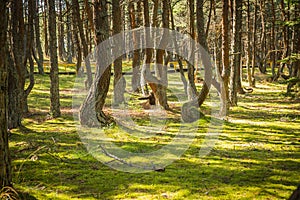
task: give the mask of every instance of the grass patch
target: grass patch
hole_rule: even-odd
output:
[[[239,106],[231,109],[231,114],[223,125],[223,129],[214,147],[207,156],[199,158],[198,154],[209,126],[209,118],[198,120],[199,128],[196,133],[194,141],[180,159],[170,165],[162,172],[153,172],[142,174],[135,174],[116,171],[101,163],[88,153],[83,142],[78,134],[72,113],[72,92],[75,76],[69,75],[60,75],[62,117],[52,120],[47,114],[49,110],[49,95],[50,81],[48,76],[36,75],[36,84],[28,100],[31,113],[23,122],[25,128],[13,130],[10,139],[13,163],[13,181],[16,188],[24,194],[24,199],[162,199],[279,199],[286,199],[299,183],[300,177],[299,168],[300,164],[299,139],[300,129],[299,124],[300,104],[292,101],[280,94],[285,90],[285,86],[278,84],[258,83],[258,88],[251,94],[240,96]],[[165,121],[156,122],[163,127],[160,134],[154,134],[147,138],[139,138],[128,134],[129,130],[125,130],[115,126],[105,129],[106,135],[111,138],[116,145],[127,151],[144,153],[159,149],[172,140],[180,128],[180,115],[175,113],[165,113]],[[141,103],[129,95],[128,109],[132,112],[134,122],[145,129],[151,125],[151,113],[136,105]],[[181,99],[178,80],[173,74],[170,78],[170,104],[179,109],[178,98],[182,102],[186,99]],[[106,110],[111,112],[109,105]]]

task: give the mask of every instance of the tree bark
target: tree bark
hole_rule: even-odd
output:
[[[83,23],[80,17],[79,3],[78,0],[72,0],[72,1],[74,20],[76,20],[75,24],[77,27],[78,32],[79,30],[80,40],[81,45],[83,48],[83,52],[85,64],[87,74],[87,78],[86,83],[87,88],[91,88],[90,87],[92,83],[92,75],[90,63],[88,56],[89,52],[88,51],[88,45],[85,36],[83,27]],[[81,53],[81,50],[80,52],[77,53]]]
[[[26,67],[27,60],[29,61],[30,71],[29,69],[29,74],[27,74],[29,78],[29,84],[25,90],[24,92],[23,107],[23,113],[25,114],[29,112],[28,104],[27,99],[30,93],[34,86],[34,68],[33,55],[34,31],[34,13],[37,11],[34,9],[34,5],[36,4],[35,0],[28,0],[28,20],[26,38],[27,36],[26,43],[26,53],[25,62],[24,66]]]
[[[189,100],[193,100],[197,95],[197,91],[195,83],[195,55],[194,50],[195,52],[195,47],[193,44],[189,44],[190,46],[190,53],[189,60],[193,63],[188,63],[188,84],[187,88],[188,98]],[[190,0],[188,1],[189,7],[189,19],[190,35],[193,40],[195,39],[195,29],[194,22],[195,24],[194,9],[195,5],[194,4],[194,0]],[[203,28],[204,30],[204,27]]]
[[[144,78],[146,82],[147,81],[160,105],[165,109],[169,109],[169,107],[167,103],[166,94],[164,90],[166,90],[166,87],[163,82],[152,75],[150,71],[150,67],[152,56],[152,49],[146,47],[145,52],[145,59],[144,64],[142,70],[141,83]],[[149,7],[148,2],[147,0],[143,0],[144,8],[144,26],[146,27],[150,27]],[[145,42],[148,43],[150,42],[150,33],[149,29],[146,29],[145,38]],[[164,26],[169,22],[166,22],[167,18],[166,15],[169,15],[164,10],[163,15],[163,16],[165,20],[162,22],[166,24],[162,26]],[[159,44],[163,47],[164,43]],[[163,42],[163,40],[160,41]],[[160,62],[162,61],[157,61]]]
[[[204,15],[203,11],[204,1],[202,0],[197,0],[197,24],[198,38],[198,42],[207,52],[208,50],[208,48],[206,38],[206,34],[204,28]],[[198,106],[200,107],[204,102],[209,92],[210,88],[210,83],[206,81],[208,81],[209,80],[204,80],[202,88],[198,96]],[[204,54],[201,54],[201,60],[204,66],[205,70],[205,77],[210,77],[212,74],[212,66],[209,66],[209,63],[206,63],[206,59]]]
[[[50,89],[50,112],[52,116],[52,117],[56,118],[61,116],[60,107],[59,86],[59,78],[58,73],[59,75],[58,64],[57,47],[56,26],[56,17],[55,4],[55,0],[48,0],[48,8],[49,22],[48,26],[49,30],[49,37],[50,65],[50,78],[51,82]]]
[[[41,41],[40,29],[40,25],[39,10],[39,0],[36,0],[36,2],[33,9],[35,10],[34,15],[34,19],[35,37],[35,44],[37,51],[38,59],[36,61],[38,66],[38,70],[39,74],[43,75],[44,73],[44,69],[43,64],[44,58]]]
[[[48,22],[47,18],[49,18],[48,14],[47,16],[48,10],[48,3],[47,1],[49,0],[44,0],[44,14],[43,18],[44,32],[44,51],[46,56],[48,57],[49,55],[49,44],[48,29]]]
[[[67,61],[68,63],[72,63],[73,62],[72,53],[72,34],[73,36],[72,31],[71,24],[72,20],[71,19],[71,15],[69,14],[68,13],[66,17],[67,23],[66,21],[67,31]],[[69,6],[67,2],[66,7],[67,5],[67,9],[69,9]]]
[[[7,53],[7,35],[8,11],[7,6],[8,0],[3,0],[0,5],[0,22],[1,20],[0,27],[0,58],[1,56],[0,63],[0,125],[1,123],[0,132],[0,188],[13,185],[12,184],[11,167],[11,163],[9,147],[8,130],[7,124],[8,124],[7,118],[8,112],[7,105],[8,107],[8,72],[6,59]]]
[[[122,74],[122,56],[119,56],[114,62],[114,104],[117,105],[125,101],[124,95],[125,91],[126,83],[125,79]],[[112,5],[113,25],[113,34],[117,34],[121,33],[122,29],[121,11],[120,4],[120,0],[112,0]],[[120,48],[124,48],[122,44],[118,44],[118,41],[113,41],[116,42],[114,45],[116,49],[116,51],[120,52]]]
[[[272,74],[272,79],[275,78],[276,74],[276,68],[277,54],[276,35],[275,30],[276,20],[276,16],[274,0],[271,0],[272,19],[271,32],[271,58],[272,64],[271,68]]]
[[[58,56],[61,61],[65,61],[66,59],[65,53],[66,55],[64,37],[65,36],[64,32],[65,32],[64,24],[65,24],[63,20],[63,5],[62,1],[64,0],[59,0],[59,5],[58,22]]]
[[[9,64],[13,66],[8,68],[9,73],[9,83],[8,90],[9,98],[8,107],[9,105],[8,112],[8,128],[10,129],[19,127],[22,125],[21,122],[23,116],[24,94],[25,81],[26,69],[24,65],[25,63],[25,53],[24,55],[25,49],[24,45],[25,39],[25,29],[23,11],[23,5],[22,0],[12,0],[11,15],[12,15],[11,30],[12,43],[11,48],[11,55],[7,56]]]
[[[224,103],[222,108],[221,109],[221,113],[222,113],[226,114],[228,110],[229,100],[229,77],[230,73],[229,58],[229,49],[228,24],[229,22],[228,17],[228,13],[229,7],[228,0],[222,0],[223,3],[222,8],[222,77],[224,85],[224,88],[226,96],[226,103]]]
[[[137,36],[135,32],[133,32],[133,43],[134,47],[132,63],[132,69],[133,73],[131,81],[132,83],[132,90],[135,92],[139,92],[140,90],[140,66],[139,68],[141,58],[140,51],[138,45]],[[129,18],[130,24],[130,28],[133,29],[137,28],[136,15],[135,7],[133,2],[130,2],[128,6]]]
[[[111,119],[103,113],[103,109],[109,88],[111,72],[111,68],[110,64],[107,68],[104,68],[103,64],[107,61],[111,53],[99,48],[96,48],[96,72],[95,79],[94,83],[90,89],[88,94],[81,107],[79,113],[79,117],[81,125],[92,127],[95,126],[105,126],[111,123]],[[106,0],[93,0],[94,8],[93,12],[94,14],[94,21],[95,29],[94,37],[96,45],[98,45],[109,37],[109,27]]]
[[[238,83],[238,76],[240,76],[241,50],[242,52],[241,45],[241,41],[242,21],[242,2],[239,0],[234,0],[233,3],[233,12],[234,16],[233,23],[233,43],[232,47],[234,56],[233,58],[233,62],[231,66],[230,85],[230,94],[229,96],[231,105],[233,106],[237,106],[238,98],[237,99]]]
[[[179,69],[181,80],[182,81],[185,93],[187,96],[187,81],[184,73],[182,60],[178,54],[175,55],[179,66]],[[170,16],[172,29],[174,32],[176,28],[175,27],[173,12],[171,4],[170,5],[169,7],[170,11]],[[172,36],[173,40],[176,53],[177,51],[178,53],[178,49],[179,49],[176,37],[176,34],[175,34]]]
[[[167,100],[167,88],[168,84],[167,71],[167,67],[164,62],[164,58],[165,50],[164,50],[167,46],[166,39],[164,38],[168,38],[168,30],[165,29],[169,29],[169,0],[164,0],[163,3],[162,24],[163,29],[164,27],[163,35],[159,44],[157,51],[157,56],[156,56],[158,68],[158,72],[157,77],[160,83],[157,84],[157,92],[155,93],[156,97],[158,100],[160,105],[165,109],[169,109],[169,106]]]
[[[257,0],[255,0],[254,7],[254,13],[253,24],[252,41],[252,62],[251,66],[252,64],[251,73],[251,81],[250,85],[251,87],[255,87],[255,78],[254,76],[255,72],[256,60],[256,39],[257,23]]]

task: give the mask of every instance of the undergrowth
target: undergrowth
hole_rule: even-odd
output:
[[[13,184],[25,199],[170,199],[286,199],[296,187],[300,179],[300,154],[299,150],[300,144],[299,138],[300,130],[300,104],[281,95],[285,89],[283,85],[271,83],[259,83],[252,94],[243,95],[239,97],[239,106],[231,109],[229,117],[223,121],[222,130],[215,145],[208,155],[199,158],[199,152],[209,126],[209,118],[198,120],[199,127],[195,135],[194,141],[180,159],[168,166],[162,171],[156,171],[140,174],[122,172],[111,169],[90,155],[80,138],[76,129],[77,123],[73,118],[72,111],[72,91],[75,77],[71,75],[61,75],[60,80],[62,117],[53,120],[48,114],[49,104],[49,76],[36,75],[36,84],[28,99],[31,114],[23,120],[23,128],[11,130],[10,142],[11,154],[13,162]],[[151,152],[169,143],[180,128],[180,114],[167,112],[166,116],[167,120],[160,122],[163,128],[161,132],[148,139],[140,139],[132,136],[116,125],[105,129],[106,133],[117,145],[125,150],[133,152]],[[140,125],[149,126],[149,111],[141,109],[140,101],[130,99],[136,103],[129,103],[134,122]],[[176,99],[173,94],[173,106],[180,109],[180,105],[176,104]]]

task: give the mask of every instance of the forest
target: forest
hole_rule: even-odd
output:
[[[277,199],[300,200],[300,0],[293,0],[1,0],[0,9],[0,200],[71,199],[230,199]]]

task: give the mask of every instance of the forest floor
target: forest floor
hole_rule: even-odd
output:
[[[72,93],[75,77],[71,75],[61,75],[60,80],[62,117],[53,120],[48,114],[49,104],[49,76],[37,75],[35,87],[29,97],[29,105],[31,113],[23,121],[24,127],[19,129],[11,130],[10,143],[13,166],[13,182],[18,191],[22,192],[23,199],[218,199],[222,200],[243,199],[287,199],[299,183],[300,177],[299,167],[300,163],[300,102],[283,95],[287,85],[259,82],[253,93],[239,96],[239,106],[231,109],[229,117],[222,121],[222,130],[212,150],[204,157],[199,158],[199,152],[208,128],[209,115],[204,119],[199,120],[199,127],[190,146],[181,158],[166,167],[164,171],[154,171],[141,174],[122,172],[110,168],[93,157],[86,149],[84,142],[80,139],[72,112]],[[169,142],[176,134],[181,123],[178,113],[166,113],[167,118],[161,134],[156,134],[148,140],[144,139],[139,140],[125,134],[116,125],[105,129],[107,135],[124,150],[135,152],[146,152],[158,149]],[[141,107],[137,107],[133,114],[134,122],[141,125],[149,123],[149,115]],[[179,107],[174,103],[173,108]]]

